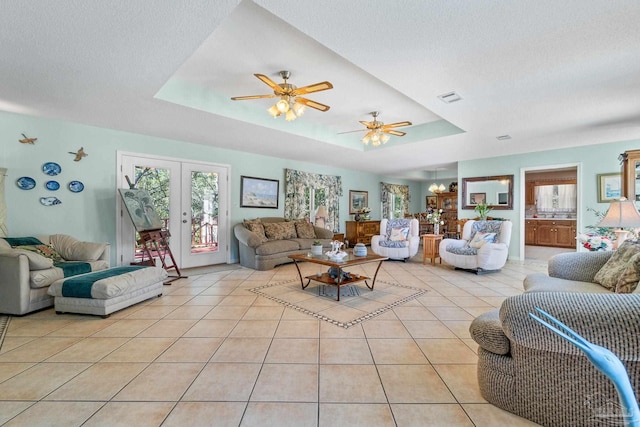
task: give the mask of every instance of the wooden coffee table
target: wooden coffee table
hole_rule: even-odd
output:
[[[364,281],[367,287],[371,290],[374,288],[376,277],[383,261],[389,258],[373,254],[365,256],[354,256],[350,250],[347,256],[340,261],[334,261],[330,259],[325,255],[317,255],[297,254],[288,256],[294,261],[300,278],[302,289],[304,289],[310,284],[311,280],[329,285],[337,286],[337,301],[340,301],[340,287],[349,284],[357,282]],[[302,274],[297,262],[309,262],[338,268],[338,282],[326,272],[321,275],[310,275],[303,278]],[[369,263],[378,261],[378,264],[373,279],[361,275],[357,277],[354,276],[350,279],[342,280],[342,271],[347,267]],[[304,285],[304,279],[309,280]],[[367,280],[372,280],[370,286]]]

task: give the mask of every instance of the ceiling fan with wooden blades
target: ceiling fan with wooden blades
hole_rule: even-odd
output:
[[[406,135],[406,132],[395,130],[394,128],[405,126],[411,126],[412,122],[405,121],[388,124],[384,124],[383,122],[377,120],[379,113],[377,110],[370,113],[373,117],[373,121],[359,121],[367,128],[365,129],[343,132],[340,134],[356,132],[367,131],[365,135],[361,140],[366,146],[371,140],[372,146],[379,146],[381,143],[384,144],[389,141],[389,135],[402,136]]]
[[[273,90],[273,94],[232,97],[231,100],[247,100],[267,98],[281,98],[275,104],[267,110],[274,118],[284,114],[287,121],[291,121],[303,114],[306,106],[324,112],[329,110],[330,106],[299,96],[334,88],[330,82],[326,81],[298,88],[294,85],[288,83],[291,73],[288,71],[279,71],[284,82],[278,85],[268,77],[262,74],[253,74],[259,79]]]

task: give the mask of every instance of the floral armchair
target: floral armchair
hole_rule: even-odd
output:
[[[405,261],[417,254],[419,247],[420,240],[419,233],[419,223],[417,219],[403,218],[405,219],[383,219],[380,224],[380,235],[374,235],[371,239],[371,248],[374,253],[393,259],[401,259]]]
[[[479,274],[499,270],[505,265],[508,255],[508,250],[511,237],[512,223],[508,221],[489,220],[483,221],[469,220],[464,225],[461,239],[442,239],[439,248],[439,253],[441,260],[459,269],[468,270]]]

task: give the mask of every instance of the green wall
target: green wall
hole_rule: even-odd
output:
[[[578,164],[578,231],[585,231],[585,226],[597,224],[597,217],[591,212],[587,212],[587,208],[592,208],[604,213],[608,208],[608,203],[597,203],[597,174],[620,172],[621,168],[618,155],[627,150],[640,148],[640,139],[627,141],[613,142],[601,144],[531,153],[465,161],[460,161],[458,165],[458,174],[460,182],[462,178],[499,175],[514,175],[514,210],[493,210],[490,215],[506,218],[514,222],[509,253],[511,259],[522,259],[525,255],[520,253],[523,230],[524,208],[522,204],[524,200],[521,172],[525,169],[547,167],[551,168],[571,164]],[[459,209],[459,218],[472,218],[477,216],[473,210],[465,210]]]
[[[344,221],[352,219],[348,212],[348,190],[363,190],[369,192],[369,204],[372,209],[372,218],[380,218],[380,182],[409,185],[411,196],[410,211],[415,212],[424,210],[426,191],[421,182],[408,181],[316,164],[288,160],[173,140],[90,126],[59,120],[0,112],[0,128],[2,136],[0,143],[0,167],[7,167],[6,194],[8,213],[7,225],[11,236],[21,236],[60,233],[69,234],[83,240],[109,242],[112,246],[112,263],[115,263],[116,243],[117,150],[122,151],[231,165],[230,221],[232,225],[245,219],[263,216],[284,216],[284,169],[289,168],[309,172],[342,176],[343,194],[340,205],[340,231],[344,231]],[[253,176],[280,180],[279,210],[239,208],[240,175]],[[60,163],[63,172],[55,177],[48,177],[41,170],[43,164],[50,161]],[[29,176],[37,180],[37,187],[27,191],[17,188],[14,181],[23,176]],[[71,193],[66,186],[71,179],[84,182],[85,190],[79,193]],[[45,196],[57,196],[63,204],[48,207],[40,204],[39,199]],[[61,190],[53,192],[44,189],[44,182],[54,178],[61,183]],[[77,151],[81,146],[89,156],[78,162],[73,161],[74,156],[67,153]],[[231,232],[231,261],[237,261],[237,241]],[[18,143],[22,135],[39,138],[34,145]]]

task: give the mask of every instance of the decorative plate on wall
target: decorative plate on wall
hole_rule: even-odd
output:
[[[84,185],[82,182],[78,181],[71,181],[70,183],[69,181],[68,187],[71,192],[78,193],[84,190]]]
[[[54,180],[50,180],[45,183],[45,185],[48,190],[55,191],[59,189],[60,188],[60,184],[56,181]]]
[[[16,183],[18,187],[24,190],[29,190],[34,188],[36,184],[36,182],[33,178],[24,176],[17,179]]]
[[[60,165],[54,162],[46,162],[42,167],[43,172],[47,175],[52,176],[53,176],[57,175],[61,173],[61,169]]]
[[[57,205],[63,203],[56,197],[41,197],[40,199],[40,203],[45,206],[50,206]]]

